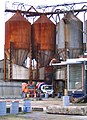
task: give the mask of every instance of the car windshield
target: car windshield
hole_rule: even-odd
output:
[[[44,86],[45,90],[48,90],[53,89],[53,86]]]

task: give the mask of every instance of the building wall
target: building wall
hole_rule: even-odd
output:
[[[4,80],[4,59],[2,60],[0,60],[0,80]],[[7,65],[6,63],[6,78],[8,78],[8,73],[7,75],[8,72]],[[7,63],[9,62],[8,60]]]
[[[0,61],[0,80],[3,80],[4,78],[4,69],[3,65],[3,61],[4,60]]]
[[[25,67],[14,64],[13,63],[12,70],[12,75],[13,79],[29,79],[29,69],[25,68]],[[1,60],[0,63],[0,80],[4,80],[4,60]],[[6,79],[9,79],[10,77],[10,68],[9,61],[6,61]]]
[[[1,83],[0,81],[0,99],[1,97],[6,98],[21,98],[22,96],[22,83],[20,82],[6,82],[2,81]]]
[[[25,67],[14,64],[12,66],[12,79],[29,79],[29,69],[25,68]],[[8,80],[10,77],[10,65],[8,65]]]
[[[4,60],[1,60],[0,63],[0,99],[1,97],[6,98],[21,98],[22,96],[21,97],[22,93],[22,83],[20,82],[4,82]],[[5,62],[7,63],[6,66],[6,79],[8,79],[8,67],[9,61]]]

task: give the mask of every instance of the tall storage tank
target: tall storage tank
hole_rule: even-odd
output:
[[[83,34],[82,32],[83,28],[83,24],[77,17],[72,14],[74,13],[69,13],[71,12],[67,13],[66,14],[58,24],[58,33],[56,38],[57,38],[58,47],[57,49],[60,56],[63,60],[66,60],[68,58],[75,58],[80,57],[78,56],[82,53],[83,45]]]
[[[39,60],[40,66],[44,66],[47,65],[53,56],[55,51],[55,40],[56,34],[55,36],[56,27],[54,23],[45,15],[41,15],[32,25],[32,37],[33,49],[34,57],[37,61],[37,56],[39,56]],[[38,53],[37,51],[38,48]]]
[[[12,58],[13,62],[14,63],[20,65],[22,65],[25,60],[27,55],[29,51],[29,49],[31,38],[31,25],[24,17],[20,12],[18,12],[12,16],[7,22],[6,20],[5,27],[5,52],[7,57],[10,58],[10,52],[9,54],[10,50],[10,42],[14,43],[13,44],[13,49],[12,54],[13,60]]]

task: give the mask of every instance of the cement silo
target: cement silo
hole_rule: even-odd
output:
[[[45,15],[41,15],[32,25],[32,36],[33,52],[34,53],[33,56],[37,61],[37,57],[38,55],[39,61],[40,66],[44,66],[48,65],[48,64],[52,58],[55,52],[55,40],[56,34],[55,36],[56,32],[56,27],[54,23]],[[38,52],[37,50],[38,48]]]
[[[5,50],[6,58],[9,59],[10,59],[10,50],[11,48],[10,43],[12,43],[12,51],[11,55],[12,57],[12,61],[14,64],[23,65],[23,63],[25,60],[29,52],[30,43],[31,39],[31,25],[22,14],[19,11],[11,17],[7,22],[6,20],[5,27]]]
[[[58,48],[57,46],[57,51],[60,56],[63,60],[66,60],[68,58],[75,58],[80,57],[78,56],[82,53],[83,45],[83,34],[82,29],[83,31],[83,25],[82,21],[81,21],[74,15],[72,14],[74,13],[68,12],[70,13],[66,13],[66,14],[60,21],[57,26],[58,28],[58,33],[56,39],[57,37]]]

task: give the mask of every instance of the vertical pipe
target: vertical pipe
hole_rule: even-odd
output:
[[[86,47],[86,24],[85,17],[85,13],[84,11],[84,16],[83,29],[83,39],[84,51],[85,52],[87,48]]]
[[[13,48],[13,44],[14,43],[10,42],[10,81],[12,78],[12,60]]]
[[[32,84],[33,77],[32,68],[32,44],[30,44],[30,84]]]
[[[37,81],[39,78],[39,44],[37,44]]]

